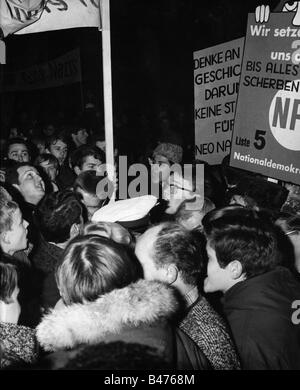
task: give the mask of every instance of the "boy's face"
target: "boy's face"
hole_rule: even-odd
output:
[[[19,176],[19,184],[15,186],[19,189],[19,190],[23,196],[26,201],[33,204],[37,204],[42,198],[45,194],[45,185],[42,179],[37,170],[33,167],[29,165],[30,166],[22,166],[17,169]]]
[[[9,147],[8,154],[8,158],[19,162],[29,162],[29,154],[27,146],[25,144],[17,143],[15,144],[11,144]]]
[[[207,253],[208,255],[207,276],[204,281],[204,292],[209,293],[220,291],[224,293],[227,289],[231,287],[230,281],[232,281],[228,266],[224,268],[221,268],[218,262],[215,250],[210,246],[209,241],[206,246]]]
[[[68,147],[66,143],[65,143],[61,140],[57,140],[57,141],[51,144],[49,148],[49,152],[58,159],[60,165],[62,165],[64,162],[66,158],[68,150]]]

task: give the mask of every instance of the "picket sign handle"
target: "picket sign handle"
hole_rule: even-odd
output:
[[[102,51],[103,73],[103,84],[104,106],[105,131],[106,151],[106,160],[108,177],[113,181],[114,173],[114,150],[113,127],[113,118],[112,95],[112,87],[111,64],[111,48],[110,25],[110,5],[109,0],[100,0],[100,19],[102,22]],[[111,198],[111,202],[115,202],[115,191]]]

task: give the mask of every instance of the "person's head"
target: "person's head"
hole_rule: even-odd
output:
[[[228,200],[228,205],[240,205],[244,207],[253,208],[257,208],[258,206],[256,201],[250,196],[243,192],[237,188],[236,188],[229,190],[226,195],[226,196]]]
[[[28,222],[22,218],[22,214],[17,204],[4,194],[1,193],[0,202],[0,245],[3,252],[7,254],[12,255],[17,251],[26,249],[28,244],[27,237],[27,232]]]
[[[132,256],[130,256],[125,246],[119,244],[105,237],[101,237],[97,235],[89,235],[85,236],[79,236],[71,240],[65,249],[62,262],[58,268],[56,274],[56,280],[62,299],[67,306],[76,303],[84,303],[94,301],[102,295],[109,293],[113,290],[122,288],[139,279],[140,275],[140,269],[138,261]]]
[[[32,142],[35,146],[39,154],[43,154],[46,153],[46,141],[45,137],[36,135],[32,138]]]
[[[186,200],[189,202],[185,204],[187,209],[198,209],[203,204],[204,184],[204,180],[203,171],[200,164],[194,164],[189,166],[189,169],[184,169],[183,172],[177,171],[171,173],[168,183],[164,186],[163,193],[164,199],[168,199],[168,206],[165,210],[166,214],[172,214],[174,215],[182,203]]]
[[[212,210],[216,208],[214,204],[209,198],[204,198],[202,202],[199,201],[199,207],[194,209],[194,208],[189,207],[191,200],[184,200],[179,207],[176,212],[174,216],[175,221],[180,224],[186,228],[190,230],[197,228],[197,229],[202,230],[202,220],[205,215]]]
[[[75,180],[73,187],[75,191],[82,195],[82,200],[88,211],[89,217],[91,218],[95,211],[104,205],[111,195],[113,191],[113,186],[109,179],[98,176],[96,171],[92,170],[88,170],[80,173]],[[99,183],[101,180],[105,180],[105,184],[103,184],[103,191],[101,191]]]
[[[287,214],[284,216],[282,216],[277,219],[276,224],[281,227],[281,228],[285,234],[290,240],[293,245],[294,251],[295,268],[300,274],[300,215],[292,215]]]
[[[19,162],[29,162],[30,160],[30,156],[29,149],[27,143],[24,139],[20,138],[12,138],[8,140],[7,145],[7,158]]]
[[[103,175],[103,164],[105,164],[105,156],[104,152],[100,149],[96,147],[85,145],[79,147],[72,153],[70,161],[72,167],[77,176],[82,172],[89,170],[94,170],[98,174]]]
[[[55,127],[53,123],[49,122],[48,122],[44,124],[42,128],[42,132],[46,137],[50,137],[54,135],[55,131]]]
[[[204,236],[199,233],[193,232],[186,229],[180,225],[175,223],[165,223],[152,227],[139,237],[136,244],[135,253],[143,268],[145,280],[159,280],[180,287],[180,285],[196,286],[201,278],[203,269],[205,267],[204,242]]]
[[[91,145],[97,146],[100,149],[104,152],[105,152],[106,145],[105,136],[104,132],[100,132],[102,133],[97,133],[92,135],[91,138]]]
[[[154,149],[152,158],[151,163],[154,164],[151,170],[151,175],[153,182],[166,182],[170,175],[170,167],[174,164],[180,164],[182,160],[183,150],[181,146],[175,144],[167,143],[161,143]]]
[[[83,206],[78,195],[72,191],[67,190],[63,191],[54,192],[45,196],[38,206],[35,215],[37,225],[44,239],[48,242],[52,242],[56,244],[65,244],[69,239],[74,237],[80,233],[83,225]]]
[[[18,301],[18,295],[19,291],[18,284],[18,278],[17,271],[14,265],[0,262],[0,322],[16,323],[17,325],[21,310],[20,305]]]
[[[71,135],[72,139],[77,147],[84,145],[87,143],[88,137],[89,135],[87,129],[86,124],[81,121],[77,121],[79,122],[75,123],[71,130]]]
[[[262,216],[256,211],[238,206],[232,206],[230,207],[211,211],[203,218],[202,222],[207,239],[207,251],[208,257],[207,276],[204,283],[204,288],[205,292],[213,292],[218,291],[225,292],[237,283],[275,269],[279,264],[278,247],[275,229],[271,222]]]
[[[126,228],[119,224],[114,222],[88,222],[83,229],[83,234],[85,235],[92,234],[101,236],[106,237],[120,244],[125,245],[134,250],[135,242],[134,237]]]
[[[66,137],[63,133],[59,133],[59,134],[51,136],[48,141],[46,145],[46,152],[51,154],[55,157],[56,157],[59,162],[59,165],[63,165],[64,162],[67,156],[68,150],[68,142]]]
[[[58,173],[59,165],[57,158],[53,155],[49,153],[43,153],[38,156],[35,160],[35,165],[38,166],[42,167],[42,168],[46,173],[50,179],[50,180],[55,181],[56,177]]]
[[[40,200],[42,199],[45,194],[45,185],[42,179],[37,170],[33,165],[26,163],[17,163],[7,169],[6,174],[6,182],[10,184],[19,190],[25,201],[34,205],[37,205]]]

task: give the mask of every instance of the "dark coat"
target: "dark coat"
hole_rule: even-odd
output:
[[[41,273],[41,306],[46,309],[54,307],[57,302],[60,298],[59,290],[56,284],[55,277],[55,272],[56,268],[62,257],[63,249],[55,245],[51,244],[47,242],[41,237],[39,241],[39,244],[32,258],[34,265]]]
[[[180,308],[174,290],[162,283],[141,280],[124,288],[114,290],[102,296],[96,301],[85,304],[75,304],[55,309],[45,316],[37,328],[37,338],[42,347],[47,351],[60,351],[68,349],[73,351],[60,352],[52,356],[53,368],[63,368],[78,346],[106,344],[117,342],[124,342],[129,345],[133,343],[152,348],[160,354],[161,358],[169,363],[173,368],[182,369],[210,369],[210,365],[202,352],[193,341],[182,332],[170,327],[168,320]]]
[[[56,178],[56,183],[59,188],[59,190],[64,190],[70,188],[68,187],[72,187],[75,180],[77,176],[67,164],[67,162],[66,162],[60,167],[59,172]]]
[[[35,330],[22,326],[10,323],[0,322],[0,341],[2,350],[0,354],[0,367],[5,368],[9,367],[15,364],[18,366],[24,363],[34,363],[37,358],[38,354],[38,344],[36,340],[35,334]]]
[[[242,368],[247,369],[259,369],[263,370],[272,369],[300,369],[300,325],[292,323],[292,303],[300,298],[300,286],[288,269],[281,267],[274,270],[238,283],[226,292],[224,298],[224,311],[231,328],[236,345],[241,358]]]

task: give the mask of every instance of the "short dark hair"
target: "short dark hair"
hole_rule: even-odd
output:
[[[70,232],[71,228],[74,223],[78,224],[81,222],[81,218],[83,214],[83,206],[80,200],[80,196],[69,189],[62,191],[54,192],[45,196],[39,204],[35,213],[35,219],[37,224],[44,239],[49,242],[60,243],[66,242],[70,237]]]
[[[6,145],[6,155],[8,155],[9,148],[11,145],[18,144],[22,144],[26,146],[29,153],[30,151],[30,150],[29,146],[27,142],[24,138],[19,137],[15,137],[7,140]]]
[[[14,291],[18,284],[18,276],[16,267],[13,265],[8,263],[4,263],[0,262],[0,300],[8,304],[11,303],[11,297]]]
[[[69,142],[68,138],[64,132],[58,132],[60,133],[55,133],[47,139],[46,140],[46,148],[49,149],[51,145],[55,144],[56,143],[60,140],[61,141],[67,145],[69,148]]]
[[[81,172],[76,178],[73,185],[75,192],[78,188],[91,195],[97,195],[97,197],[103,201],[101,207],[104,205],[105,201],[111,197],[114,191],[114,186],[113,184],[106,175],[105,180],[103,176],[98,176],[95,170],[88,170],[87,171]],[[106,181],[101,186],[97,186],[103,179]]]
[[[210,211],[203,219],[202,224],[210,246],[215,250],[217,259],[220,267],[225,268],[232,260],[237,260],[242,264],[243,272],[249,278],[270,271],[278,266],[281,260],[279,254],[275,228],[271,221],[263,214],[257,211],[237,206],[233,206]]]
[[[81,146],[74,150],[71,155],[70,158],[70,163],[73,169],[77,166],[81,169],[83,164],[88,156],[92,156],[96,159],[100,160],[101,162],[105,163],[105,153],[99,148],[95,146],[85,145],[81,145]]]
[[[19,175],[18,170],[20,167],[27,166],[33,167],[36,169],[35,165],[29,162],[14,162],[16,163],[12,164],[7,168],[5,176],[5,182],[11,184],[19,184]]]
[[[84,236],[78,236],[71,240],[64,251],[63,260],[56,272],[56,277],[57,285],[60,291],[65,304],[82,303],[85,301],[94,301],[100,296],[118,288],[122,288],[136,281],[140,278],[140,266],[136,258],[130,255],[124,246],[117,243],[105,237],[101,237],[97,235],[88,235]]]
[[[189,230],[179,224],[172,222],[167,222],[160,225],[161,227],[157,235],[157,238],[153,246],[153,260],[157,267],[160,268],[169,264],[175,264],[180,272],[183,280],[185,282],[192,285],[197,285],[200,279],[203,275],[203,271],[206,265],[205,248],[205,240],[204,235],[199,232]]]

